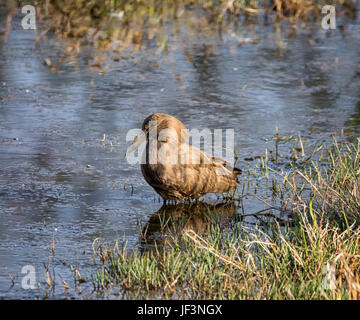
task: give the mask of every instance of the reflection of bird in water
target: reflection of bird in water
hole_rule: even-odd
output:
[[[216,205],[198,201],[191,204],[179,203],[181,204],[165,204],[156,212],[151,216],[148,222],[143,229],[141,242],[144,247],[151,245],[163,243],[169,234],[181,235],[184,230],[191,230],[198,234],[200,234],[213,225],[218,225],[222,228],[224,228],[230,224],[236,214],[236,205],[232,202],[216,204]]]
[[[207,154],[194,146],[189,145],[189,133],[183,123],[173,116],[161,113],[156,113],[146,118],[143,123],[142,128],[142,132],[137,136],[132,144],[128,149],[127,154],[133,151],[141,144],[146,141],[146,148],[144,151],[141,167],[142,172],[145,179],[164,200],[182,200],[190,198],[198,199],[201,196],[207,193],[221,193],[235,189],[238,182],[237,175],[241,174],[241,170],[233,167],[223,159],[214,157]]]

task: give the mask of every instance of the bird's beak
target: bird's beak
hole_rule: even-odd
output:
[[[129,147],[126,152],[126,157],[131,153],[135,151],[140,145],[146,141],[146,134],[144,132],[140,132],[135,138],[132,143]]]

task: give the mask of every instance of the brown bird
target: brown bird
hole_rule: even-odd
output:
[[[222,193],[236,188],[238,182],[237,175],[241,174],[241,170],[233,167],[223,159],[214,157],[193,146],[189,145],[189,132],[183,123],[175,117],[162,113],[155,113],[145,119],[142,126],[142,131],[134,140],[132,144],[128,149],[127,154],[132,152],[140,145],[146,141],[146,146],[142,156],[141,167],[142,173],[145,179],[164,200],[174,200],[197,199],[203,195],[209,193]]]

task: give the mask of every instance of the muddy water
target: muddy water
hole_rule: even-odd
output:
[[[179,118],[190,128],[235,128],[236,149],[240,157],[238,165],[244,168],[254,165],[243,159],[265,153],[266,139],[273,136],[277,124],[282,135],[296,135],[300,132],[305,139],[328,140],[331,133],[344,128],[351,138],[360,134],[360,21],[351,21],[344,27],[331,32],[319,30],[317,25],[299,31],[296,37],[289,37],[287,30],[275,32],[274,26],[244,26],[237,36],[257,40],[240,45],[235,37],[225,35],[222,39],[212,40],[195,39],[186,43],[186,55],[180,47],[164,56],[151,49],[111,62],[105,76],[86,65],[86,53],[68,64],[64,63],[55,74],[43,61],[50,57],[54,62],[60,54],[61,45],[54,40],[36,47],[34,31],[20,29],[20,15],[14,15],[9,34],[0,37],[0,298],[87,298],[91,292],[90,272],[96,269],[92,259],[92,243],[97,237],[102,241],[121,239],[128,242],[128,248],[136,248],[140,245],[139,230],[161,206],[160,200],[145,182],[137,165],[130,165],[125,161],[126,135],[129,129],[139,127],[146,116],[154,112],[166,112]],[[23,290],[22,285],[22,268],[28,264],[35,268],[37,289]],[[87,283],[75,286],[70,266],[78,266]],[[49,262],[51,278],[55,272],[55,289],[46,289],[45,267]],[[262,205],[249,198],[243,202],[246,212],[262,209]],[[3,9],[0,15],[0,28],[4,31],[5,17]],[[62,285],[61,276],[72,287],[66,291]]]

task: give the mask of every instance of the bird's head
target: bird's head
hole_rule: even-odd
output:
[[[127,151],[127,154],[133,152],[137,148],[144,142],[153,139],[159,142],[163,142],[176,144],[180,145],[182,143],[188,143],[189,139],[189,133],[186,127],[181,121],[174,117],[167,114],[161,113],[156,113],[147,117],[144,121],[142,125],[142,130],[136,137]]]

